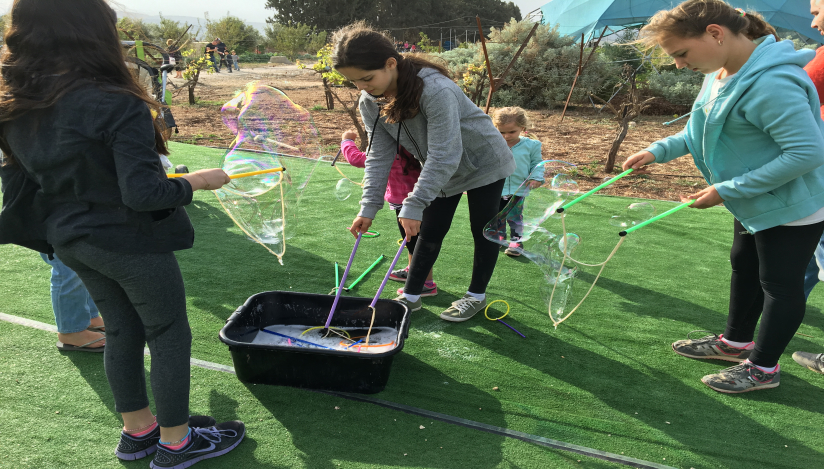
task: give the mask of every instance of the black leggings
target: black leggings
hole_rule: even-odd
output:
[[[753,340],[757,322],[761,316],[761,325],[750,360],[757,365],[765,367],[775,366],[801,323],[805,313],[804,277],[806,268],[824,230],[824,222],[802,226],[779,226],[751,234],[747,233],[739,221],[734,221],[734,235],[730,258],[732,269],[728,323],[723,337],[735,342],[748,342]]]
[[[471,231],[474,241],[474,257],[471,281],[468,290],[474,293],[484,293],[494,271],[498,256],[498,244],[486,239],[483,233],[485,225],[497,215],[505,178],[493,183],[467,191]],[[422,291],[426,277],[435,264],[445,237],[449,230],[462,194],[458,194],[452,197],[436,198],[424,211],[419,236],[412,259],[408,278],[403,292],[418,296]]]
[[[414,255],[414,250],[418,239],[418,235],[412,237],[410,241],[407,242],[406,247],[410,255]],[[396,214],[397,222],[402,239],[406,237],[406,233],[399,219],[400,209],[395,209]]]
[[[79,241],[65,246],[53,247],[61,260],[78,274],[101,311],[106,323],[105,372],[114,397],[116,411],[121,413],[137,411],[149,405],[145,379],[143,347],[147,343],[151,353],[151,382],[159,426],[170,427],[186,424],[189,416],[190,359],[192,337],[186,313],[186,301],[183,280],[174,253],[131,254],[110,252]]]

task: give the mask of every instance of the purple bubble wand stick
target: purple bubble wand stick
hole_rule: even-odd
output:
[[[374,322],[376,309],[374,308],[387,282],[389,277],[400,257],[406,245],[406,239],[404,238],[381,284],[369,307],[372,311],[372,317],[365,341],[365,345],[368,346],[372,328]]]
[[[337,290],[335,298],[323,330],[324,334],[328,333],[328,329],[330,325],[335,312],[349,272],[355,255],[362,237],[362,233],[359,232],[351,254]]]

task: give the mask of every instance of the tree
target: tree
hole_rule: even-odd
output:
[[[509,70],[504,81],[496,84],[492,102],[493,107],[518,106],[528,109],[548,108],[565,101],[577,71],[580,54],[580,46],[573,44],[574,39],[560,36],[555,28],[545,25],[539,25],[535,33],[530,39],[519,58]],[[467,93],[479,97],[487,96],[489,86],[485,58],[479,44],[466,49],[457,49],[437,55],[447,61],[450,71]],[[492,28],[487,47],[493,75],[497,76],[507,67],[535,24],[524,21],[510,21],[502,29]],[[603,55],[597,53],[591,60],[586,73],[579,77],[573,99],[587,99],[590,93],[599,94],[611,90],[620,71],[619,67],[609,63]]]
[[[304,23],[322,30],[331,31],[358,20],[365,20],[377,28],[390,30],[398,39],[416,41],[419,32],[424,31],[433,36],[435,32],[449,32],[450,28],[456,29],[463,36],[476,30],[475,15],[483,16],[486,26],[498,25],[512,18],[521,19],[520,9],[513,3],[500,0],[419,0],[412,2],[401,2],[389,0],[302,0],[267,0],[266,8],[275,10],[274,16],[267,22],[286,24]],[[437,27],[415,28],[419,25],[437,23]]]
[[[604,171],[609,174],[613,172],[616,156],[628,132],[630,123],[642,114],[643,112],[655,98],[649,98],[642,101],[636,85],[636,67],[625,64],[623,67],[623,76],[629,84],[629,90],[619,103],[608,102],[595,95],[590,95],[594,98],[600,101],[613,112],[614,116],[613,120],[617,123],[615,136],[606,160]]]
[[[194,49],[190,49],[181,53],[188,61],[187,67],[183,72],[183,76],[186,81],[183,85],[177,88],[179,90],[188,89],[188,100],[190,105],[196,104],[195,89],[198,84],[200,73],[205,70],[209,74],[213,73],[213,64],[209,58],[205,55],[199,55]]]
[[[281,53],[291,60],[295,60],[300,52],[306,52],[315,53],[326,44],[326,31],[319,32],[314,28],[302,23],[294,23],[296,24],[281,25],[273,42],[272,46],[276,51]]]
[[[178,21],[174,21],[166,18],[159,12],[160,23],[147,25],[147,29],[151,37],[157,41],[159,46],[165,47],[167,39],[177,40],[183,36],[179,43],[180,47],[181,46],[194,39],[200,30],[192,31],[191,27],[188,23],[182,24]]]
[[[242,19],[228,15],[216,21],[206,18],[206,33],[209,40],[218,37],[227,45],[228,50],[234,50],[239,54],[247,51],[254,50],[257,46],[263,42],[261,35],[255,27],[247,25]]]
[[[311,68],[317,73],[321,75],[327,102],[327,110],[334,110],[334,100],[337,99],[350,117],[359,135],[361,142],[360,148],[365,149],[368,142],[367,134],[362,124],[359,115],[359,105],[360,93],[349,93],[349,99],[352,103],[348,105],[332,87],[332,85],[351,85],[345,77],[332,67],[331,55],[332,53],[332,44],[327,44],[319,50],[318,49],[316,56],[318,60]],[[302,69],[308,68],[298,61],[297,66]]]
[[[151,26],[143,23],[142,19],[136,19],[125,17],[118,20],[117,25],[121,39],[122,40],[140,40],[149,41],[153,40]]]

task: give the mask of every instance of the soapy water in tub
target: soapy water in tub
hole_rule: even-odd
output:
[[[397,340],[399,333],[397,329],[386,327],[373,327],[367,347],[365,341],[367,328],[361,327],[352,327],[332,328],[339,334],[331,333],[325,338],[319,328],[303,334],[313,326],[299,325],[271,325],[257,332],[251,343],[273,346],[318,349],[324,349],[357,353],[383,353],[397,348]],[[352,338],[346,338],[347,332]]]

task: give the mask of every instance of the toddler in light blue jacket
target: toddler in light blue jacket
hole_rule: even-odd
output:
[[[515,205],[507,218],[510,229],[510,243],[505,253],[512,257],[520,256],[523,250],[523,246],[520,240],[523,234],[523,205],[527,190],[521,185],[529,179],[530,188],[538,187],[543,184],[543,172],[538,176],[532,174],[533,169],[542,161],[541,142],[522,136],[529,124],[525,110],[519,107],[505,107],[497,110],[493,115],[493,122],[506,141],[513,155],[516,165],[515,173],[506,178],[501,196],[500,210],[503,210],[511,200]]]

